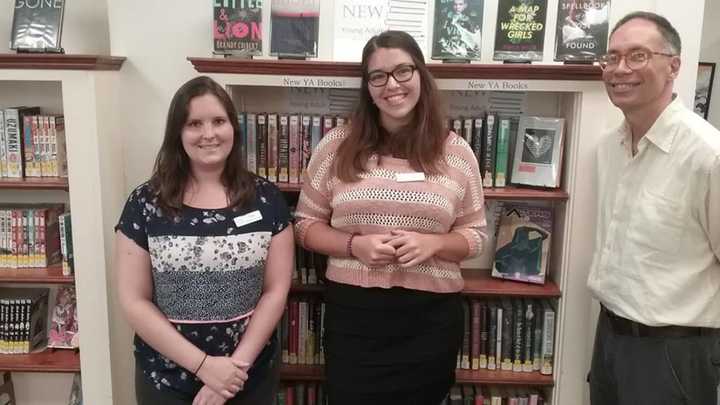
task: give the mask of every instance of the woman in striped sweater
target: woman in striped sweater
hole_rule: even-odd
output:
[[[397,31],[388,31],[370,39],[363,50],[361,67],[363,74],[359,103],[348,126],[334,129],[325,136],[314,152],[305,175],[296,213],[297,240],[305,248],[328,255],[325,326],[326,377],[330,404],[439,404],[453,383],[457,352],[463,336],[463,313],[460,292],[464,286],[458,262],[480,252],[486,239],[484,201],[478,165],[468,143],[445,128],[437,89],[418,45],[409,34]]]

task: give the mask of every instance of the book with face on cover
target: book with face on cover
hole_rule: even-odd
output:
[[[15,0],[10,43],[10,49],[33,52],[60,52],[62,48],[60,44],[64,12],[65,0]]]
[[[483,17],[484,0],[435,0],[435,15],[432,46],[432,59],[455,60],[479,60],[481,55],[481,40]]]

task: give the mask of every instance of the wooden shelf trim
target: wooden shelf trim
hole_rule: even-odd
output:
[[[555,384],[552,375],[543,375],[538,372],[528,373],[503,371],[485,370],[456,370],[456,375],[457,383],[466,384],[520,385],[525,386],[551,386]],[[324,367],[317,365],[293,365],[281,364],[280,379],[286,381],[324,381]]]
[[[119,71],[126,58],[106,55],[83,55],[61,54],[35,54],[29,53],[11,54],[0,54],[0,69],[33,69],[56,70],[85,70],[108,71]]]
[[[466,296],[479,297],[494,297],[498,296],[509,297],[552,298],[557,298],[561,296],[561,292],[558,286],[553,281],[549,280],[543,285],[526,283],[495,278],[491,276],[489,270],[481,269],[462,269],[463,277],[465,284],[462,294]],[[325,288],[324,284],[298,284],[294,283],[291,287],[292,294],[315,293],[319,293],[323,292]]]
[[[66,276],[62,274],[62,265],[54,265],[47,268],[24,268],[20,269],[10,268],[0,268],[0,283],[38,283],[61,284],[74,284],[74,275]]]
[[[0,178],[0,189],[25,189],[48,190],[69,190],[68,180],[67,178],[53,177],[41,177],[39,178],[30,177],[26,178]]]
[[[567,200],[570,196],[565,190],[559,189],[544,189],[526,188],[509,186],[502,188],[483,188],[483,192],[486,199],[499,200]],[[278,188],[284,192],[299,193],[302,187],[302,184],[280,183],[275,183]]]
[[[454,64],[428,63],[429,69],[436,79],[498,79],[521,80],[567,80],[600,81],[602,77],[601,70],[597,65],[565,65],[555,64],[551,65],[527,64]],[[260,60],[187,57],[199,73],[221,73],[273,75],[327,76],[350,77],[357,77],[361,75],[359,63],[348,62],[274,60]]]
[[[80,372],[80,358],[79,353],[74,350],[47,349],[41,352],[28,354],[0,354],[0,370],[4,371],[19,372]]]

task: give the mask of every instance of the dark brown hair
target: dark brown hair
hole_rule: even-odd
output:
[[[416,170],[431,174],[438,173],[440,161],[444,150],[444,143],[448,132],[443,123],[443,114],[436,84],[425,63],[422,51],[413,37],[403,31],[386,31],[371,38],[363,49],[361,65],[362,73],[360,98],[350,121],[349,133],[338,149],[335,164],[336,175],[343,181],[357,181],[359,173],[363,172],[368,159],[373,153],[390,152],[409,160],[411,166]],[[418,101],[415,107],[413,121],[392,136],[393,140],[390,145],[387,132],[381,128],[379,110],[372,100],[368,87],[368,66],[370,57],[378,48],[393,48],[402,50],[410,56],[416,68],[416,74],[420,74],[420,92]]]
[[[156,158],[152,176],[149,181],[150,186],[157,196],[159,207],[176,216],[182,208],[184,192],[191,175],[190,160],[182,144],[182,132],[189,114],[189,105],[193,98],[209,94],[215,96],[223,106],[233,129],[233,145],[226,161],[221,180],[226,189],[230,207],[241,207],[255,198],[254,178],[242,165],[241,135],[236,110],[230,97],[220,85],[208,77],[200,76],[189,81],[180,87],[173,97],[168,112],[163,142]]]

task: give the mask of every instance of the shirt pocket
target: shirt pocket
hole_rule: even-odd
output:
[[[649,252],[660,252],[666,259],[668,254],[676,253],[680,248],[685,228],[682,203],[663,195],[657,194],[649,190],[641,190],[635,208],[635,212],[631,213],[628,231],[628,239],[641,249],[645,249]]]

